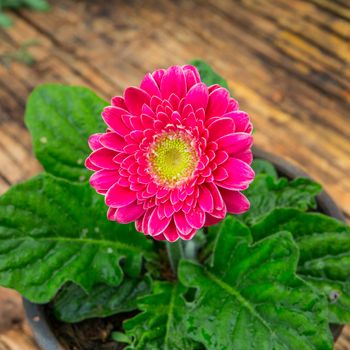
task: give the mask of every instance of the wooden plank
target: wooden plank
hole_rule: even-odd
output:
[[[8,121],[0,124],[0,165],[1,163],[0,172],[0,194],[6,191],[9,185],[17,183],[37,174],[42,169],[38,161],[34,157],[31,150],[31,140],[28,131],[22,126],[17,123]]]
[[[279,74],[281,81],[287,81],[290,86],[284,87],[290,89],[287,94],[282,89],[283,101],[283,108],[287,108],[289,120],[295,120],[295,117],[300,118],[308,123],[305,127],[309,129],[316,127],[318,128],[317,133],[312,134],[320,138],[315,138],[314,149],[310,151],[308,145],[301,145],[301,151],[294,155],[294,147],[291,147],[290,142],[281,149],[283,153],[287,152],[288,157],[303,159],[302,155],[308,152],[311,156],[311,161],[319,163],[314,153],[323,161],[323,166],[318,164],[314,164],[316,177],[327,186],[327,182],[339,184],[338,180],[342,181],[344,168],[348,166],[344,161],[349,150],[349,143],[345,142],[335,132],[344,133],[344,139],[349,134],[348,130],[344,130],[344,112],[340,111],[342,107],[333,106],[329,104],[330,99],[316,91],[307,88],[294,77],[289,76],[289,74],[278,68],[270,68],[268,73],[266,66],[266,62],[262,62],[256,54],[249,51],[251,44],[246,48],[241,48],[239,57],[235,60],[239,59],[237,73],[236,87],[239,86],[237,81],[242,81],[243,93],[246,95],[241,96],[240,93],[242,90],[238,90],[237,95],[241,101],[246,102],[249,111],[250,104],[254,101],[253,95],[249,94],[250,89],[244,89],[248,80],[252,86],[251,91],[255,92],[258,91],[263,97],[260,101],[259,105],[260,109],[255,112],[260,114],[263,113],[265,114],[264,119],[261,119],[263,124],[271,117],[265,113],[271,112],[276,102],[273,100],[276,93],[275,81],[271,78]],[[173,41],[167,40],[173,30],[174,23],[169,20],[165,29],[164,34],[167,38],[159,37],[159,41],[165,43],[164,51],[165,57],[154,56],[148,49],[142,50],[138,56],[136,62],[133,58],[129,59],[123,68],[122,71],[132,75],[134,70],[139,76],[142,68],[141,58],[144,57],[143,62],[152,62],[154,59],[168,61],[176,59],[179,61],[184,61],[184,57],[180,56],[173,56],[173,52],[184,53],[184,43],[189,44],[189,39],[181,31],[177,31],[172,37]],[[221,19],[224,25],[224,33],[229,41],[237,40],[239,33],[235,34],[237,30]],[[331,125],[333,129],[337,127],[333,136],[328,128],[318,127],[320,126],[314,122],[319,121],[326,121],[325,114],[332,113],[333,117]],[[54,40],[67,51],[71,46],[65,31],[62,38],[57,34]],[[45,28],[46,36],[50,38],[53,37],[53,32],[47,32],[50,28],[49,23],[45,23],[41,17],[37,24],[38,29]],[[247,72],[245,71],[239,73],[238,69],[248,60],[253,63],[254,68]],[[141,18],[153,19],[149,8],[141,8]],[[326,163],[334,160],[334,154],[337,154],[336,162],[332,162],[337,165],[332,173],[327,172],[330,167]],[[124,55],[130,54],[130,50],[137,51],[136,45],[140,45],[138,40],[136,44],[130,45],[124,51]],[[209,9],[205,8],[201,8],[197,11],[203,11],[202,17],[208,17],[210,13]],[[190,28],[196,35],[195,25],[200,26],[200,22],[196,22],[191,19],[192,26]],[[318,100],[323,108],[319,108],[318,112],[321,116],[310,115],[317,109]],[[64,9],[60,13],[61,17],[55,21],[64,20],[65,14]],[[348,197],[343,200],[345,209],[347,209],[349,200]],[[32,23],[41,14],[33,14],[34,18],[29,18]],[[273,55],[270,51],[265,52],[266,47],[261,49],[261,53]],[[225,52],[226,56],[233,59],[234,54],[230,52]],[[118,70],[114,75],[123,78],[123,74]],[[210,32],[209,36],[205,38],[210,41],[211,44],[215,43],[215,39],[210,39]],[[225,69],[235,69],[230,62]],[[335,191],[339,194],[344,192],[336,186]],[[337,167],[343,167],[335,178]],[[91,59],[91,65],[97,65],[96,60]],[[102,23],[105,24],[110,20],[103,18]],[[289,129],[288,134],[293,131],[293,127],[289,125]],[[142,26],[145,24],[140,20],[137,25]],[[277,138],[274,136],[270,139],[271,135],[267,135],[271,141]],[[80,39],[85,41],[85,32]],[[70,21],[75,23],[78,17],[74,21],[71,15]],[[116,70],[116,66],[110,68],[112,72]],[[217,15],[216,21],[220,20],[220,16]],[[325,155],[325,151],[333,154]],[[279,138],[284,141],[284,135]],[[321,147],[324,143],[328,147]],[[217,41],[217,43],[218,49],[221,49]],[[102,41],[97,36],[96,40]],[[195,47],[195,42],[190,44]],[[310,94],[310,98],[304,98]],[[256,124],[258,130],[260,124]],[[296,138],[300,138],[297,132]],[[199,39],[194,36],[195,41]],[[280,123],[281,119],[275,122]],[[142,28],[142,33],[146,32]],[[201,35],[204,36],[203,29]],[[337,114],[336,109],[340,110]],[[296,109],[296,100],[298,104]],[[89,55],[88,52],[83,54]],[[154,45],[158,45],[157,41]],[[89,60],[89,56],[85,57]],[[260,84],[263,80],[264,84]],[[255,103],[253,107],[257,107]],[[289,153],[293,150],[293,154]],[[169,33],[166,32],[169,28]],[[186,42],[181,42],[186,39]],[[293,93],[294,90],[298,93]],[[259,142],[259,137],[256,141]],[[310,140],[307,141],[310,145]],[[306,165],[310,168],[312,166]],[[233,40],[231,38],[233,35]]]
[[[22,301],[21,297],[17,292],[4,288],[0,287],[0,306],[1,304],[0,313],[0,350],[37,350],[38,348],[33,339],[31,331],[25,321],[25,318],[22,306]]]

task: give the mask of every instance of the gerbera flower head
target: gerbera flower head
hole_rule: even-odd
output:
[[[85,162],[88,169],[95,171],[89,181],[97,192],[104,195],[108,208],[108,219],[124,224],[134,222],[137,230],[158,240],[175,241],[180,238],[186,240],[191,239],[198,229],[220,222],[229,213],[238,214],[249,210],[249,202],[240,191],[245,190],[254,178],[254,173],[250,166],[252,159],[252,125],[247,114],[239,110],[238,103],[231,97],[228,90],[218,85],[208,86],[202,82],[197,69],[190,65],[184,66],[173,66],[165,70],[161,69],[145,76],[139,87],[129,87],[124,91],[124,95],[112,98],[111,106],[104,108],[102,117],[107,126],[106,132],[92,135],[88,141],[92,152]]]

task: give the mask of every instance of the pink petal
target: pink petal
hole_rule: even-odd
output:
[[[115,216],[115,220],[122,224],[127,224],[132,222],[138,219],[145,212],[142,205],[138,204],[135,202],[132,203],[126,206],[118,208],[116,211]]]
[[[220,191],[223,198],[225,202],[227,209],[228,212],[232,214],[241,214],[245,212],[249,209],[250,205],[250,204],[247,198],[241,193],[237,191],[232,191],[225,189],[221,189]]]
[[[212,216],[221,220],[224,219],[227,213],[227,209],[225,203],[224,206],[222,209],[218,210],[214,210],[209,214]]]
[[[214,204],[214,209],[217,210],[222,210],[225,206],[224,202],[220,193],[217,187],[214,183],[206,183],[205,186],[207,187],[211,194],[213,198]]]
[[[213,197],[211,193],[207,187],[202,185],[202,186],[199,187],[199,191],[198,204],[201,209],[206,212],[211,212],[214,208],[214,201]]]
[[[183,66],[182,66],[186,81],[188,90],[194,85],[197,83],[199,83],[201,80],[200,75],[196,67],[192,65],[185,65]]]
[[[249,149],[242,152],[238,153],[234,155],[234,158],[239,159],[243,161],[249,165],[252,163],[253,159],[253,154],[251,150],[252,149]]]
[[[164,187],[160,187],[158,190],[157,194],[156,195],[157,198],[160,199],[164,198],[165,197],[169,194],[170,190],[170,189]]]
[[[149,234],[148,229],[148,224],[150,217],[154,210],[154,208],[150,208],[152,209],[147,209],[143,216],[142,221],[141,229],[140,232],[142,232],[147,235]]]
[[[240,133],[234,133],[226,135],[220,138],[216,141],[219,147],[229,154],[236,154],[246,150],[251,147],[253,141],[253,137],[249,134],[245,133],[238,132]]]
[[[126,160],[125,159],[132,157],[131,156],[124,153],[118,153],[113,159],[113,161],[117,163],[118,164],[124,164],[122,163]]]
[[[110,133],[103,134],[100,138],[100,143],[105,147],[112,150],[120,152],[122,151],[126,144],[123,138],[117,134],[113,132],[108,132]]]
[[[169,102],[171,105],[174,111],[177,111],[178,109],[178,108],[180,101],[179,97],[173,93],[174,94],[171,94],[169,98]]]
[[[142,114],[144,114],[152,118],[152,120],[155,116],[155,114],[151,107],[148,105],[144,104],[142,108]],[[154,97],[158,99],[159,99],[159,97],[153,96]],[[152,102],[152,97],[151,100]]]
[[[146,74],[140,85],[140,88],[145,91],[151,96],[155,95],[159,97],[161,97],[161,95],[158,84],[157,83],[152,75],[153,74],[147,73],[149,74]]]
[[[171,201],[166,201],[168,202],[164,203],[164,213],[166,217],[171,217],[173,215],[175,211],[174,206],[169,202]]]
[[[158,108],[164,108],[161,105],[163,100],[155,95],[151,97],[151,99],[150,106],[152,110],[157,112],[158,114]]]
[[[253,131],[253,126],[251,122],[249,122],[246,127],[244,131],[245,132],[251,134]]]
[[[161,241],[167,240],[163,233],[155,236],[153,236],[153,238],[154,240]]]
[[[170,218],[165,217],[162,219],[159,218],[158,212],[158,208],[156,207],[150,216],[148,224],[148,234],[153,235],[151,236],[157,235],[164,232],[164,231],[168,226],[170,222]]]
[[[127,187],[123,187],[118,184],[114,184],[108,191],[105,198],[105,202],[107,206],[116,207],[116,208],[128,205],[136,200],[136,193],[128,188]]]
[[[90,158],[87,158],[85,161],[85,167],[90,170],[95,171],[97,171],[101,169],[102,168],[95,165],[91,162]]]
[[[116,183],[120,176],[118,170],[107,170],[103,169],[96,172],[90,177],[90,183],[93,188],[97,191],[105,191],[109,189],[110,187]]]
[[[208,102],[209,97],[208,90],[207,86],[203,83],[199,83],[195,85],[188,91],[188,92],[185,98],[184,103],[185,107],[188,104],[192,105],[194,111],[195,111],[200,108],[202,108],[206,109]]]
[[[142,125],[141,117],[139,116],[133,116],[129,118],[130,122],[130,123],[132,127],[132,129],[135,129],[135,131],[139,130],[143,130],[144,128],[143,123]]]
[[[213,216],[209,214],[207,214],[206,217],[205,225],[203,226],[211,226],[216,224],[223,220],[222,218],[218,218]]]
[[[91,135],[88,140],[88,142],[89,146],[92,151],[96,150],[102,147],[101,143],[100,142],[100,137],[104,134],[100,133],[96,133],[96,134]]]
[[[153,125],[154,119],[150,116],[146,114],[142,114],[141,117],[141,121],[144,128],[145,129],[153,128]]]
[[[170,199],[172,205],[176,204],[179,200],[179,190],[176,186],[175,188],[173,188],[170,194]]]
[[[118,96],[116,96],[112,98],[111,102],[112,106],[119,107],[126,110],[127,108],[127,107],[123,98],[124,97]]]
[[[194,85],[197,83],[196,77],[195,76],[193,72],[189,70],[184,71],[184,72],[186,83],[187,91]]]
[[[248,188],[249,184],[253,181],[255,174],[251,167],[244,162],[239,159],[229,158],[225,164],[223,165],[227,171],[229,175],[229,177],[223,181],[216,181],[216,184],[221,187],[232,190],[244,190]]]
[[[179,238],[179,234],[175,224],[172,220],[164,231],[163,234],[168,241],[170,242],[174,242],[178,240]]]
[[[201,124],[200,124],[201,126],[203,121],[204,123],[205,117],[205,110],[203,108],[199,108],[196,112],[196,114],[195,112],[197,120],[201,122]],[[203,128],[202,125],[201,128]]]
[[[229,176],[228,171],[223,167],[218,167],[213,173],[214,179],[217,181],[222,181],[228,178]]]
[[[132,130],[134,129],[131,123],[131,116],[128,112],[128,114],[125,114],[121,115],[121,118],[123,122],[128,129]]]
[[[140,218],[135,220],[135,228],[138,232],[142,232],[143,233],[142,229],[143,217],[142,215]]]
[[[222,86],[218,84],[214,84],[208,87],[208,89],[209,93],[213,92],[213,91],[218,89],[222,87]]]
[[[220,138],[225,135],[232,133],[236,130],[234,130],[235,127],[233,122],[231,118],[226,118],[222,117],[213,121],[208,127],[209,134],[209,138],[214,141]]]
[[[161,82],[160,88],[162,95],[162,97],[167,99],[173,93],[177,95],[180,99],[185,96],[186,92],[186,83],[183,71],[180,66],[172,66],[166,70]]]
[[[163,69],[159,69],[152,73],[152,75],[158,86],[160,87],[161,83],[161,81],[165,73],[165,70]]]
[[[158,190],[158,186],[153,182],[151,182],[147,184],[147,192],[153,195],[155,195],[156,194]]]
[[[186,219],[190,226],[191,225],[193,228],[198,229],[199,229],[203,227],[205,220],[205,214],[202,209],[197,208],[193,208],[187,215],[186,213]]]
[[[227,153],[228,152],[222,151],[224,150],[220,150],[216,152],[215,161],[216,164],[219,165],[225,162],[229,157]]]
[[[206,115],[207,119],[214,116],[222,116],[226,111],[228,105],[229,99],[229,92],[224,88],[219,88],[210,93],[209,98],[208,106],[206,111]]]
[[[102,117],[107,125],[113,130],[117,133],[122,136],[124,136],[130,133],[130,129],[126,126],[122,119],[122,115],[127,114],[128,114],[128,111],[118,107],[113,107],[109,106],[104,109],[102,113]]]
[[[227,107],[227,112],[234,111],[238,110],[239,109],[239,105],[237,101],[235,99],[231,98],[229,100],[228,109]]]
[[[105,148],[102,148],[95,151],[90,154],[89,159],[93,164],[101,168],[108,169],[115,169],[119,168],[119,165],[112,160],[116,156],[116,152]]]
[[[178,232],[178,233],[181,239],[182,238],[184,240],[191,240],[196,233],[197,231],[196,229],[192,229],[189,233],[185,235],[183,234],[179,231]]]
[[[112,207],[108,208],[107,213],[107,219],[111,221],[116,221],[115,218],[115,214],[117,209],[115,208],[110,208]]]
[[[242,111],[233,111],[228,113],[227,113],[222,117],[227,117],[231,118],[234,122],[236,129],[237,132],[246,132],[247,129],[250,123],[249,121],[249,117],[247,113]]]
[[[149,94],[143,90],[139,88],[134,87],[130,87],[125,90],[124,95],[125,102],[127,106],[129,111],[133,114],[139,116],[142,112],[142,106],[145,104],[149,105],[150,101],[151,98]]]
[[[174,206],[175,213],[176,212],[177,212],[183,207],[184,203],[182,201],[178,201]]]
[[[187,221],[183,212],[178,212],[174,214],[174,221],[177,228],[180,234],[187,236],[193,229],[189,224]]]

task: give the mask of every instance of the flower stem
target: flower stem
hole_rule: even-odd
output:
[[[177,271],[179,263],[179,262],[184,256],[184,251],[181,238],[175,242],[171,243],[172,242],[166,242],[166,245],[167,253],[171,268],[174,274],[177,275]]]

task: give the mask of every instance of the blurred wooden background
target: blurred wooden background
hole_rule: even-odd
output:
[[[341,207],[349,220],[350,212],[350,0],[292,0],[260,0],[158,1],[154,0],[96,1],[61,0],[52,2],[52,10],[47,13],[38,13],[25,10],[11,14],[15,25],[8,29],[0,29],[0,194],[11,185],[28,178],[41,170],[31,151],[30,137],[24,126],[23,114],[28,93],[37,85],[46,82],[56,82],[89,86],[106,98],[122,93],[124,87],[138,83],[145,72],[175,64],[183,64],[193,58],[204,58],[227,79],[235,97],[239,100],[241,108],[249,112],[256,128],[255,144],[290,160],[302,167],[325,187]],[[19,295],[8,290],[0,289],[0,350],[26,350],[37,349],[24,320]],[[350,349],[350,328],[346,327],[336,345],[337,350]]]

